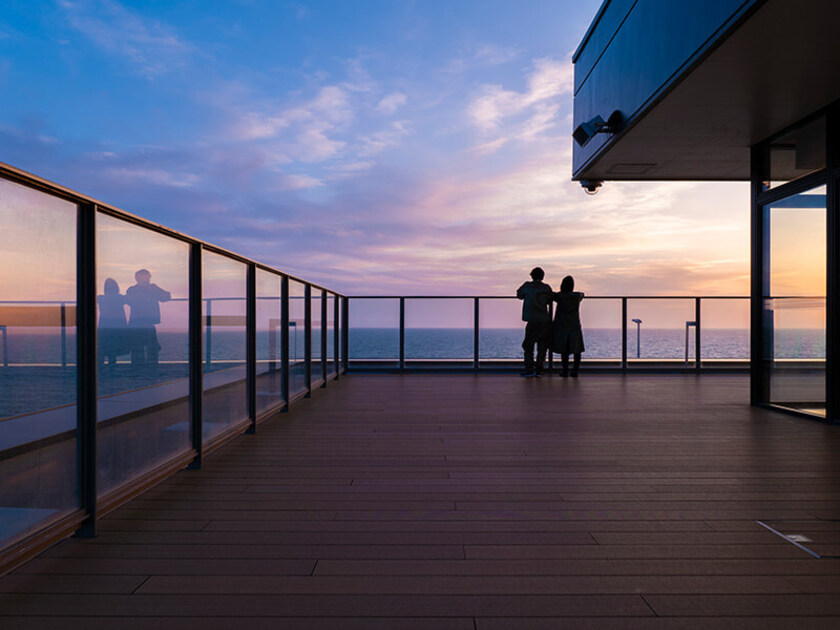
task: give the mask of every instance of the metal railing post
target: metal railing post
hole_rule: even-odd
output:
[[[189,302],[188,306],[189,330],[189,387],[190,429],[192,445],[195,455],[189,467],[194,470],[202,468],[203,442],[203,370],[202,339],[204,327],[204,320],[202,312],[203,301],[202,288],[202,262],[203,248],[200,243],[195,243],[190,246],[189,259]]]
[[[342,297],[342,319],[341,323],[342,327],[341,345],[342,343],[341,355],[343,363],[343,367],[345,371],[348,369],[349,365],[349,297]]]
[[[480,304],[479,306],[480,298],[474,296],[474,333],[473,344],[474,348],[473,357],[473,366],[475,371],[478,371],[480,367]]]
[[[95,537],[97,533],[98,490],[97,485],[97,379],[98,361],[97,357],[96,250],[96,206],[92,204],[78,204],[77,209],[77,266],[76,270],[77,296],[76,338],[77,348],[77,438],[81,507],[87,516],[75,534],[81,537]]]
[[[289,329],[290,318],[289,277],[284,275],[281,281],[281,363],[282,395],[286,406],[284,411],[288,411],[290,402],[290,338]]]
[[[246,288],[246,385],[248,397],[248,412],[251,424],[247,432],[252,434],[256,432],[256,419],[257,415],[256,404],[256,276],[256,266],[252,263],[247,265]]]
[[[321,313],[320,317],[321,321],[320,332],[321,341],[320,346],[320,354],[321,376],[323,381],[322,388],[327,387],[327,377],[328,373],[327,364],[327,341],[328,337],[327,314],[327,293],[322,289],[320,293],[321,298],[320,302],[321,306]]]
[[[405,298],[400,296],[399,301],[400,310],[399,315],[399,371],[404,373],[405,369]]]
[[[306,397],[310,397],[312,389],[312,351],[311,347],[312,329],[312,317],[311,298],[312,288],[310,284],[305,284],[304,307],[305,314],[304,339],[304,353],[305,375]]]
[[[621,297],[622,320],[621,327],[622,332],[621,351],[621,369],[626,372],[628,367],[627,352],[627,297]]]
[[[701,356],[702,358],[701,349],[701,298],[696,296],[695,301],[695,360],[696,362],[695,369],[698,374],[701,370]]]
[[[210,366],[212,362],[212,298],[206,298],[206,315],[204,324],[205,326],[205,340],[204,338],[206,357],[206,362],[207,366]]]
[[[339,380],[341,368],[340,361],[340,297],[334,294],[333,301],[333,347],[335,376],[336,380]]]
[[[61,354],[61,364],[63,368],[67,366],[67,341],[66,328],[67,324],[66,309],[66,305],[63,301],[60,306]],[[95,278],[94,280],[94,286],[95,284]]]

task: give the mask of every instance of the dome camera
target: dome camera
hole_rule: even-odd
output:
[[[584,179],[579,181],[584,190],[588,195],[593,195],[597,194],[603,185],[603,181],[599,180],[588,180]]]

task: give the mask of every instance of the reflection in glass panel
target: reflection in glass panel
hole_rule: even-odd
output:
[[[76,205],[7,181],[0,180],[0,264],[5,271],[0,277],[0,454],[0,548],[34,532],[49,522],[79,507],[76,434],[76,367],[75,363],[76,327]]]
[[[407,299],[405,309],[405,359],[472,359],[474,355],[474,308],[472,299]]]
[[[97,232],[98,382],[98,493],[104,494],[190,449],[189,414],[189,304],[189,244],[100,213],[97,217]]]
[[[289,279],[289,337],[290,353],[289,357],[290,369],[290,396],[307,391],[305,364],[305,284]]]
[[[685,362],[693,362],[695,358],[695,304],[693,299],[665,298],[648,299],[632,298],[627,300],[627,351],[628,361],[646,361],[681,360]]]
[[[204,327],[204,369],[203,434],[205,440],[248,417],[245,361],[247,352],[246,321],[246,265],[215,253],[204,251],[202,261],[202,303]]]
[[[282,387],[282,323],[281,314],[282,310],[281,293],[282,285],[281,276],[257,268],[256,275],[256,334],[257,366],[256,397],[257,413],[265,411],[284,402]]]
[[[397,362],[399,358],[399,300],[392,298],[374,298],[370,299],[354,298],[349,300],[349,344],[348,351],[350,360],[373,360],[379,362]]]
[[[825,357],[826,227],[825,186],[804,193],[791,196],[764,208],[765,216],[765,296],[763,314],[764,361],[769,387],[766,393],[769,402],[821,415],[825,415]]]
[[[323,299],[321,290],[313,287],[311,290],[311,359],[312,363],[311,372],[311,376],[313,384],[323,380],[322,349],[322,325],[321,321],[322,317],[322,305]]]
[[[701,362],[748,361],[750,356],[750,303],[748,298],[738,299],[705,298],[701,299]]]
[[[764,188],[767,189],[793,180],[826,167],[826,126],[824,116],[800,127],[772,141],[768,144],[764,158]]]
[[[336,373],[335,350],[335,309],[337,301],[335,295],[327,293],[327,317],[326,321],[327,337],[326,349],[327,355],[327,374],[332,375]]]

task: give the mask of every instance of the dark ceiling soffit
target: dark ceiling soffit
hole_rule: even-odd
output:
[[[745,0],[730,20],[711,35],[700,49],[679,69],[671,75],[662,88],[649,98],[626,122],[620,133],[612,136],[576,171],[572,175],[572,181],[577,181],[586,177],[584,172],[602,157],[631,129],[639,122],[704,61],[735,31],[769,0],[757,0],[749,7],[751,0]],[[695,180],[683,178],[660,179],[660,181],[707,181],[702,179]],[[722,179],[718,181],[743,181],[740,177],[730,180]],[[608,181],[623,181],[620,179],[611,179]],[[603,10],[609,2],[608,0],[602,7]],[[590,36],[591,32],[587,31],[586,38]],[[624,179],[624,181],[638,181],[631,179]],[[596,19],[601,19],[600,11]],[[582,41],[579,51],[584,46]]]

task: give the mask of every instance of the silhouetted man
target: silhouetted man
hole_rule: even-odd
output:
[[[530,377],[541,377],[547,350],[550,344],[551,326],[551,319],[549,309],[553,294],[551,287],[542,281],[544,277],[544,272],[540,267],[536,267],[530,273],[532,280],[524,283],[517,289],[517,298],[523,300],[522,320],[526,322],[525,337],[522,346],[524,353],[525,369],[521,376]],[[535,364],[534,357],[534,347],[536,343],[537,349],[537,359]]]
[[[168,301],[172,298],[170,293],[151,283],[151,273],[144,268],[135,273],[136,284],[127,289],[125,295],[125,301],[130,307],[129,325],[131,340],[131,364],[157,363],[161,347],[157,339],[155,327],[161,320],[159,303]]]

